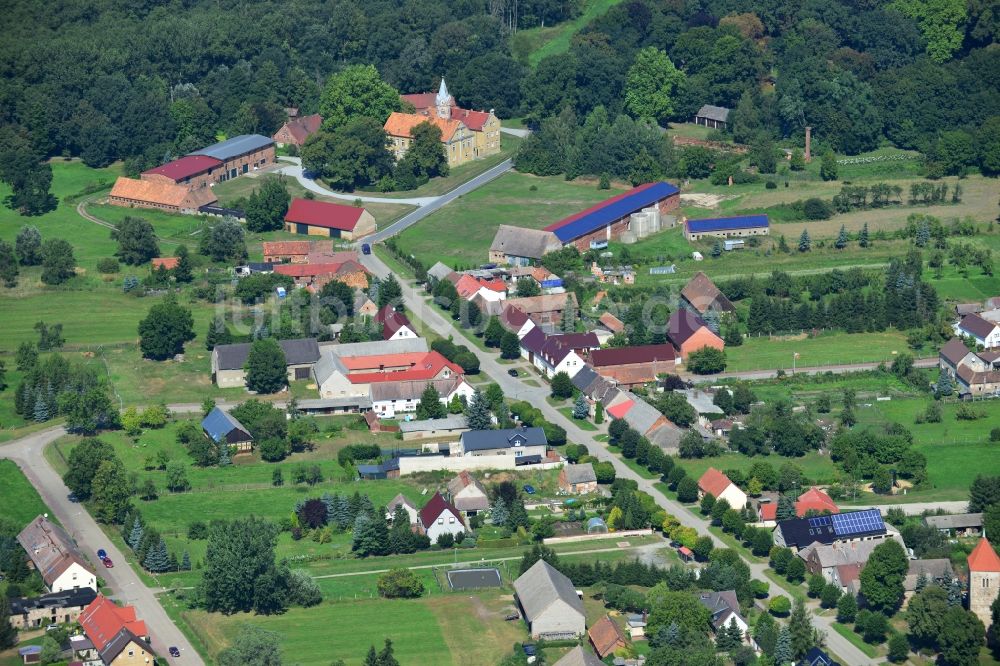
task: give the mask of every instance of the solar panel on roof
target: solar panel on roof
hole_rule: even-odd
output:
[[[830,525],[830,516],[820,516],[816,517],[809,518],[809,526],[815,528],[820,527],[824,527]]]
[[[869,509],[860,511],[831,515],[834,528],[838,535],[847,535],[871,532],[878,532],[886,530],[879,509]]]

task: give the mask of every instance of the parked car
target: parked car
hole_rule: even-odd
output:
[[[113,568],[113,562],[110,557],[105,557],[102,561],[103,565],[107,568]]]
[[[59,630],[60,629],[60,625],[56,624],[48,624],[46,628],[46,632],[50,632]]]
[[[107,554],[105,550],[103,549],[98,549],[97,551],[97,555],[102,561],[107,558]]]
[[[180,653],[179,649],[175,646],[172,646],[168,648],[169,654],[173,657],[180,657]]]
[[[528,494],[533,494],[535,493],[535,489],[532,485],[528,484],[523,485],[523,490]]]
[[[370,244],[366,243],[362,245],[362,253],[365,255],[370,255],[371,253],[371,248]]]
[[[517,377],[519,374],[518,370],[514,368],[512,368],[507,371],[508,375],[512,377]]]

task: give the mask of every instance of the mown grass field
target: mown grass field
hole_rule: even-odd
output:
[[[498,227],[503,224],[539,229],[614,195],[620,190],[598,190],[595,182],[583,181],[566,182],[562,177],[540,177],[510,172],[449,204],[402,233],[398,238],[400,248],[422,260],[428,267],[440,260],[449,265],[478,265],[487,262],[489,248]]]
[[[34,488],[14,461],[6,460],[0,460],[0,507],[3,507],[0,514],[14,521],[23,527],[40,514],[49,513],[48,509]]]
[[[726,348],[727,365],[726,370],[731,372],[760,369],[784,369],[791,373],[794,353],[800,355],[794,362],[796,367],[839,365],[868,362],[882,362],[891,363],[894,351],[900,353],[910,353],[904,334],[894,329],[878,333],[861,333],[853,334],[835,333],[823,334],[817,337],[789,336],[770,338],[764,336],[747,338],[741,346]]]

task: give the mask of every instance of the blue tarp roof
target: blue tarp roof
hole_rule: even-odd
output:
[[[694,220],[688,220],[686,224],[689,232],[694,232],[698,233],[729,230],[744,229],[769,226],[768,216],[765,214],[760,215],[755,215],[715,218],[709,218]]]
[[[246,427],[241,424],[237,419],[217,406],[203,419],[201,425],[203,430],[216,442],[223,441],[228,433],[236,429],[249,433]]]
[[[240,135],[212,145],[189,154],[193,155],[204,155],[224,161],[274,144],[273,139],[257,134],[249,134],[247,135]]]
[[[666,182],[657,182],[640,186],[547,227],[546,231],[552,231],[562,243],[566,243],[590,233],[679,192],[679,189]]]

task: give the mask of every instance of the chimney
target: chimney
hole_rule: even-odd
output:
[[[805,145],[804,158],[806,163],[809,163],[811,160],[811,127],[806,125],[805,130]]]

